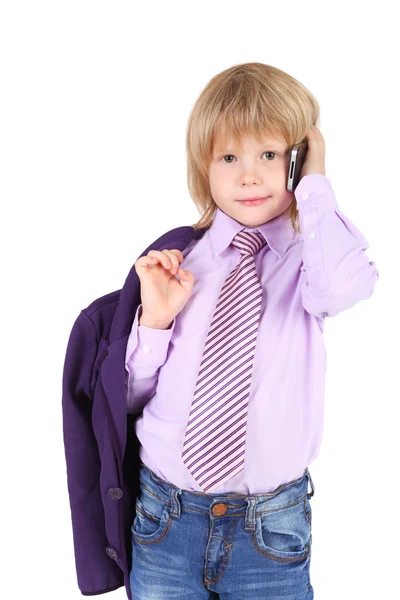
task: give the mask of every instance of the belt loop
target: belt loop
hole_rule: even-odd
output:
[[[246,498],[248,505],[246,510],[245,521],[245,531],[255,531],[256,527],[256,518],[257,500],[254,496],[250,496]]]
[[[314,485],[312,480],[311,475],[308,468],[307,467],[306,471],[308,479],[311,485],[312,491],[313,492],[309,493],[307,491],[307,495],[309,499],[314,495],[314,491],[315,491]]]
[[[181,505],[178,496],[182,494],[182,490],[181,489],[176,487],[177,486],[171,486],[170,491],[171,513],[170,513],[173,518],[179,518],[181,515]]]

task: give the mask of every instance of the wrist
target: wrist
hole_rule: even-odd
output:
[[[172,324],[173,321],[167,320],[169,321],[155,321],[142,316],[139,320],[138,323],[139,326],[144,326],[155,329],[159,329],[166,330],[171,328]]]

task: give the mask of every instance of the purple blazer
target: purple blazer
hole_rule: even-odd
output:
[[[125,585],[128,598],[132,600],[129,578],[132,564],[131,541],[131,527],[135,514],[135,502],[139,492],[139,442],[135,433],[134,423],[138,415],[127,414],[125,379],[125,358],[127,343],[136,311],[141,301],[139,279],[133,264],[122,289],[98,298],[81,311],[74,324],[68,342],[63,372],[62,395],[63,434],[66,460],[68,489],[71,510],[76,570],[79,589],[83,595],[95,595],[111,591]],[[206,228],[195,230],[190,226],[183,226],[171,230],[154,241],[140,256],[147,254],[150,250],[177,249],[183,251],[192,239],[199,239],[206,233]]]

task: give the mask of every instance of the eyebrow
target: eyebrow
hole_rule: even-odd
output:
[[[263,148],[267,147],[271,149],[276,149],[282,151],[282,152],[288,150],[290,146],[284,144],[280,142],[266,142],[259,145],[259,148]],[[227,146],[222,147],[215,151],[215,154],[219,154],[222,152],[232,152],[236,151],[236,150],[227,145]]]

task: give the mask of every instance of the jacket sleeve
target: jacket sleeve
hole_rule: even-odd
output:
[[[74,323],[68,342],[63,372],[62,391],[62,404],[63,434],[66,462],[68,487],[72,524],[76,570],[79,589],[83,595],[95,595],[114,590],[123,585],[123,572],[116,562],[107,555],[106,550],[108,543],[105,531],[105,520],[100,488],[100,458],[97,444],[92,425],[92,417],[93,395],[91,385],[91,378],[98,347],[96,328],[87,314],[83,309]]]
[[[365,252],[369,245],[365,237],[349,218],[342,213],[337,202],[329,179],[321,174],[311,174],[303,176],[295,190],[301,230],[304,239],[303,254],[303,266],[301,270],[303,307],[311,314],[321,318],[334,316],[372,295],[379,274],[374,262],[369,260]]]
[[[127,412],[134,414],[141,412],[148,401],[154,396],[157,386],[160,368],[165,362],[167,358],[169,345],[177,319],[173,320],[169,330],[157,329],[138,324],[142,313],[142,303],[137,309],[129,338],[128,338],[125,362],[126,376],[125,380],[127,392]]]

